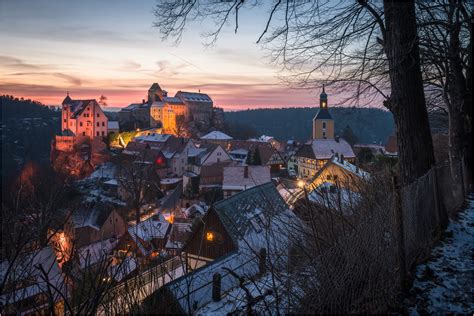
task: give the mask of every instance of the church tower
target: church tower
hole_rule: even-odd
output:
[[[334,139],[334,121],[331,116],[328,110],[328,98],[323,84],[323,90],[320,96],[320,108],[316,115],[313,119],[313,128],[312,139]]]

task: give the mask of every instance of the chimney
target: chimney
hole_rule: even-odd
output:
[[[344,163],[344,156],[342,153],[340,156],[340,162],[343,163]]]
[[[336,135],[335,138],[336,142],[339,142],[340,139],[338,135]]]
[[[142,104],[145,104],[145,99],[142,99]]]
[[[248,165],[247,165],[245,166],[244,167],[244,178],[248,178]]]

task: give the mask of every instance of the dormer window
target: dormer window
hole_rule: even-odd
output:
[[[322,124],[322,128],[325,129],[326,129],[327,123],[326,125],[326,121],[323,121]]]

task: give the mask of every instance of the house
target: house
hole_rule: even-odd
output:
[[[61,126],[61,130],[63,133],[75,136],[86,136],[90,138],[99,137],[104,137],[108,135],[108,119],[95,99],[74,100],[69,97],[69,92],[62,103]]]
[[[255,141],[229,140],[226,149],[233,160],[252,164],[269,166],[272,174],[276,174],[284,167],[285,163],[282,153],[275,149],[270,142]]]
[[[152,252],[161,252],[165,247],[167,238],[170,231],[171,225],[161,214],[158,214],[138,223],[136,225],[129,228],[128,232],[132,238],[141,250],[145,255],[151,255]]]
[[[193,172],[200,175],[202,165],[203,166],[210,165],[222,162],[231,161],[231,158],[225,150],[219,145],[214,144],[210,143],[197,143],[195,148],[189,148],[188,153],[188,170]]]
[[[300,242],[300,220],[289,210],[272,183],[267,183],[239,193],[214,204],[202,220],[199,226],[194,230],[183,251],[188,263],[189,273],[169,283],[158,291],[151,300],[156,313],[194,314],[212,302],[226,301],[225,296],[238,286],[240,281],[229,273],[229,270],[238,275],[256,280],[266,275],[268,262],[272,262],[272,266],[274,270],[286,268],[289,261],[290,253],[293,245]],[[236,310],[214,310],[213,313],[231,312]]]
[[[128,144],[126,149],[128,150],[130,146],[136,146],[132,148],[149,148],[155,150],[160,150],[166,160],[166,165],[168,168],[167,175],[161,175],[162,177],[170,175],[181,176],[186,172],[188,163],[188,152],[196,147],[195,146],[193,140],[187,138],[177,137],[173,135],[167,134],[150,133],[150,135],[142,135],[134,138],[134,140]]]
[[[172,255],[178,255],[184,247],[192,232],[192,226],[195,221],[191,218],[175,218],[172,225],[171,224],[171,229],[166,243],[165,248],[168,253]]]
[[[249,139],[249,141],[253,141],[260,142],[270,143],[272,147],[279,151],[283,151],[285,146],[285,144],[276,139],[272,136],[265,135],[261,135],[260,137],[254,138]]]
[[[216,140],[214,141],[223,140],[230,140],[234,139],[230,136],[220,131],[212,131],[207,134],[200,137],[200,139],[205,140]]]
[[[118,112],[118,116],[119,124],[123,130],[133,130],[139,128],[141,129],[150,127],[150,104],[144,100],[140,103],[133,103],[123,108]]]
[[[13,263],[3,259],[0,263],[0,278],[4,287],[0,296],[0,304],[2,308],[2,314],[15,314],[22,315],[45,314],[51,313],[51,305],[55,314],[64,314],[64,299],[69,297],[68,285],[65,280],[63,274],[56,261],[56,256],[54,250],[49,246],[20,254]]]
[[[352,192],[359,192],[362,184],[370,179],[370,174],[344,159],[342,156],[334,155],[311,179],[304,183],[298,192],[294,193],[287,200],[288,205],[293,205],[298,200],[304,198],[304,191],[311,195],[313,191],[317,189],[321,186],[320,191],[327,191],[330,193],[340,194],[344,190]],[[318,200],[315,195],[313,200]]]
[[[127,224],[123,218],[111,204],[103,202],[86,202],[71,211],[64,226],[65,240],[68,246],[66,249],[71,250],[74,248],[79,249],[85,246],[111,238],[116,239],[123,235],[127,230]]]
[[[323,85],[323,91],[320,95],[320,108],[313,120],[313,139],[299,148],[295,153],[295,157],[297,164],[297,169],[298,177],[304,179],[309,179],[313,177],[319,169],[321,169],[332,156],[336,154],[342,156],[350,162],[354,162],[356,157],[349,143],[343,139],[334,135],[334,121],[328,110],[328,99]]]
[[[385,146],[376,144],[355,144],[352,146],[356,155],[359,155],[360,152],[364,150],[369,151],[370,151],[373,156],[380,156],[385,154]]]
[[[223,182],[223,178],[224,168],[233,164],[233,161],[226,161],[222,162],[217,162],[213,164],[201,166],[200,173],[200,177],[199,188],[200,192],[204,192],[216,188],[222,188]]]
[[[223,181],[222,188],[224,195],[224,197],[228,197],[234,194],[247,189],[266,183],[271,182],[270,168],[266,166],[246,166],[229,166],[223,168]]]
[[[118,134],[120,132],[119,123],[118,121],[108,121],[108,134]]]
[[[200,137],[201,142],[207,142],[220,145],[224,148],[227,148],[228,142],[234,139],[230,136],[220,131],[212,131]]]

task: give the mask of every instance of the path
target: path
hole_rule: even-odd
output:
[[[460,212],[458,218],[450,223],[445,233],[445,237],[441,244],[432,249],[430,261],[417,267],[415,279],[409,295],[408,303],[410,314],[414,315],[423,314],[438,314],[455,313],[472,314],[474,310],[474,193],[468,198],[468,206],[464,211]]]

